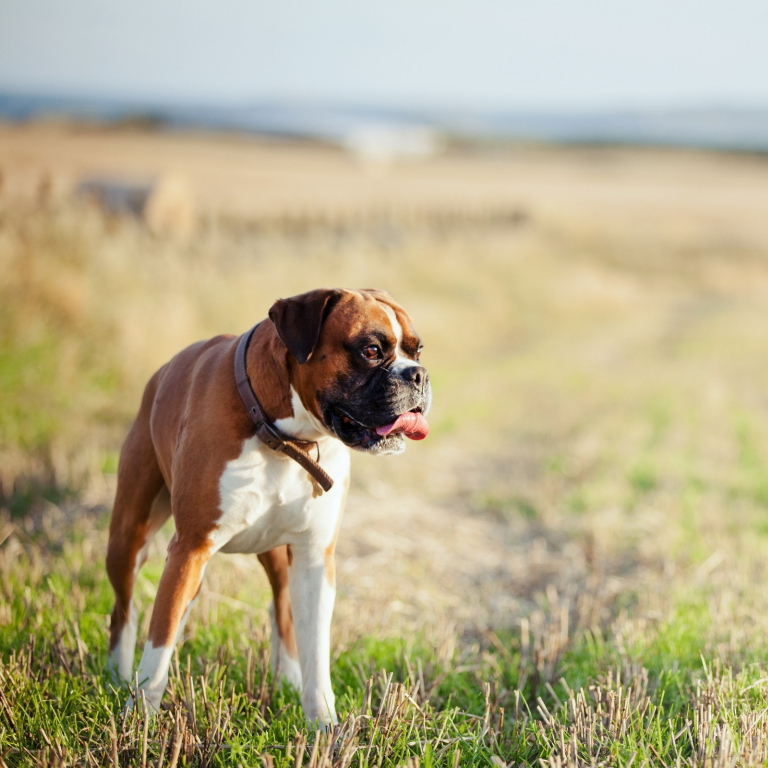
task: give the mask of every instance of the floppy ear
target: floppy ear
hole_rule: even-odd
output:
[[[309,360],[318,341],[322,324],[335,303],[341,295],[341,291],[336,289],[318,289],[290,298],[277,300],[269,311],[269,318],[274,324],[280,339],[299,363],[303,364]]]

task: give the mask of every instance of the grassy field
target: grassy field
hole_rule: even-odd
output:
[[[45,126],[0,130],[0,765],[551,766],[764,765],[768,759],[768,386],[768,159],[757,157],[623,149],[519,147],[491,152],[456,152],[420,163],[370,169],[327,147],[258,142],[234,137],[155,134]],[[112,601],[103,563],[117,452],[148,375],[186,343],[220,332],[240,332],[265,315],[273,300],[321,285],[388,288],[408,308],[422,337],[435,394],[429,439],[396,458],[353,457],[353,482],[339,546],[332,671],[342,725],[332,734],[307,733],[295,692],[278,688],[267,672],[267,583],[255,558],[222,555],[214,560],[174,663],[165,709],[155,720],[120,715],[127,694],[104,677],[107,618]],[[200,226],[192,239],[155,236],[134,218],[105,215],[71,194],[78,177],[97,173],[147,178],[166,171],[184,174],[199,197]],[[171,529],[160,534],[137,587],[144,636]]]

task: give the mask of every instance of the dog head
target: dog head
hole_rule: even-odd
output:
[[[422,345],[407,313],[387,292],[376,290],[319,289],[287,299],[279,299],[268,312],[279,337],[287,349],[291,383],[305,407],[327,432],[353,448],[378,454],[399,453],[405,449],[404,435],[416,440],[426,437],[428,429],[425,417],[432,401],[428,372],[419,362]]]

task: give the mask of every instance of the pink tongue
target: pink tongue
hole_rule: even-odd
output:
[[[415,440],[421,440],[427,437],[429,431],[429,427],[427,421],[421,413],[413,412],[408,412],[401,415],[391,424],[377,428],[376,431],[379,435],[384,436],[393,433],[404,433],[409,438]]]

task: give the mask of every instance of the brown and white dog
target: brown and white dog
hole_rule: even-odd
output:
[[[335,594],[334,548],[349,484],[349,447],[380,455],[404,451],[404,435],[418,439],[426,436],[431,393],[427,372],[419,363],[421,343],[405,310],[386,292],[320,289],[274,303],[267,319],[256,328],[246,352],[244,369],[268,421],[289,437],[317,443],[320,464],[336,483],[323,495],[301,465],[261,442],[235,384],[234,363],[239,337],[221,336],[194,344],[178,354],[151,378],[121,453],[107,557],[108,574],[116,596],[110,629],[110,663],[123,679],[132,680],[138,616],[131,599],[136,579],[152,538],[172,513],[176,529],[169,547],[138,672],[139,685],[151,707],[158,708],[166,686],[171,655],[201,586],[205,569],[214,552],[257,553],[272,586],[272,666],[299,691],[306,719],[329,725],[337,722],[330,678],[330,626]],[[170,505],[159,503],[170,494]]]

